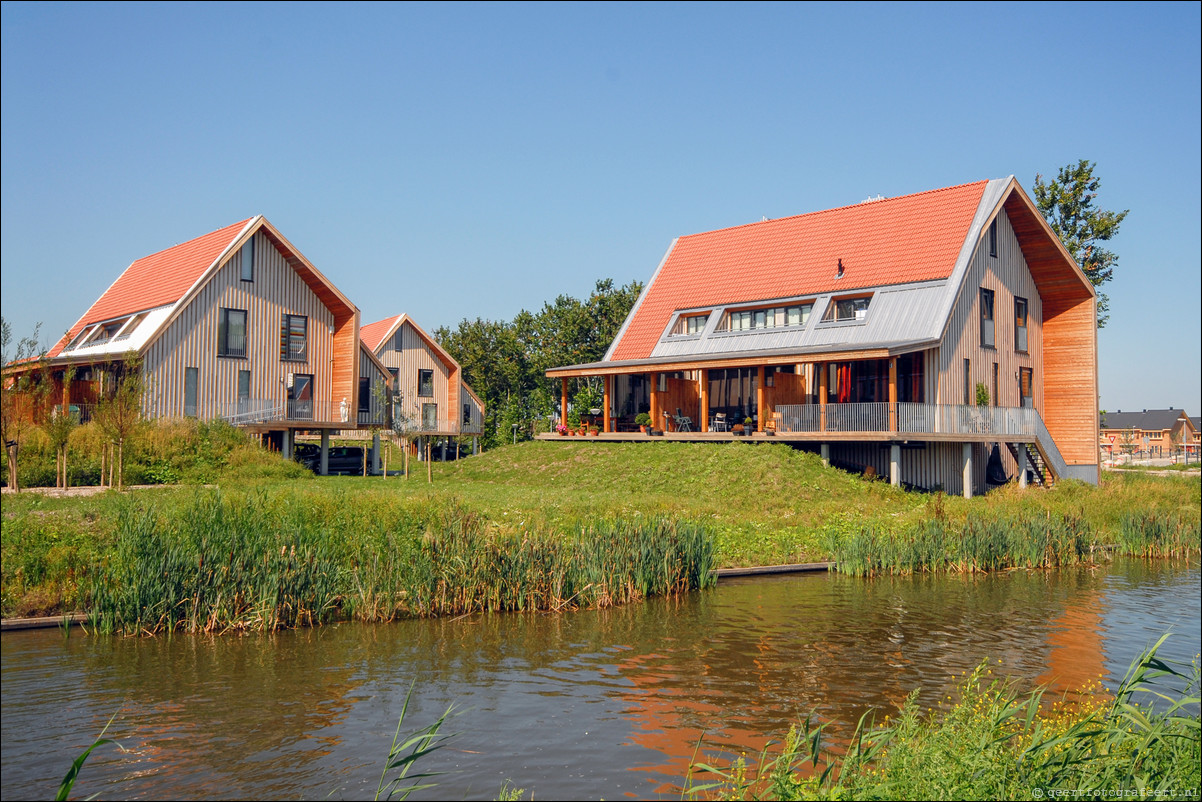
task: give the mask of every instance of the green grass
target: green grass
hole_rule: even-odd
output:
[[[1200,731],[1198,663],[1182,672],[1155,657],[1155,647],[1138,660],[1112,698],[1094,688],[1084,702],[1051,701],[1042,689],[1023,695],[1012,683],[993,678],[986,662],[964,679],[944,707],[921,711],[912,694],[895,717],[875,726],[862,721],[849,744],[834,751],[822,748],[823,728],[808,720],[790,732],[775,755],[766,748],[758,760],[693,764],[689,790],[694,797],[728,799],[834,799],[959,800],[1067,798],[1183,798],[1199,788],[1202,760]],[[1177,688],[1163,686],[1170,679]]]
[[[427,521],[434,510],[454,508],[474,517],[490,538],[520,538],[528,531],[562,539],[598,522],[631,522],[654,517],[690,522],[712,533],[716,567],[815,561],[836,556],[835,544],[849,542],[869,531],[880,537],[904,537],[937,519],[946,532],[974,531],[979,538],[992,537],[989,521],[1011,521],[1022,527],[1038,521],[1071,521],[1096,546],[1117,546],[1131,553],[1152,553],[1124,534],[1139,515],[1181,532],[1185,550],[1195,552],[1202,496],[1197,478],[1105,472],[1100,488],[1068,480],[1051,489],[1007,487],[974,499],[909,493],[822,465],[817,456],[777,444],[717,443],[614,443],[550,441],[506,446],[457,462],[433,464],[434,484],[426,483],[426,465],[414,462],[412,478],[316,477],[265,452],[233,449],[207,477],[231,500],[258,494],[270,505],[286,505],[323,526],[348,548],[371,549],[405,521]],[[30,493],[4,496],[1,524],[3,615],[57,614],[85,608],[92,587],[119,550],[122,495],[110,492],[82,498],[53,498]],[[196,486],[173,486],[127,494],[165,520],[177,519],[208,491]]]
[[[115,548],[99,570],[88,603],[92,624],[105,632],[152,633],[176,631],[274,630],[344,620],[374,621],[483,612],[556,610],[608,606],[703,588],[713,584],[712,539],[704,527],[668,518],[595,519],[566,531],[499,531],[479,515],[456,505],[403,505],[364,507],[355,503],[308,504],[305,495],[286,491],[225,494],[218,491],[199,492],[183,505],[145,505],[129,499],[119,506]]]

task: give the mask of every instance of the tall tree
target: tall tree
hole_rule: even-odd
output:
[[[1119,226],[1130,210],[1116,212],[1093,207],[1100,185],[1100,179],[1094,176],[1096,164],[1086,160],[1061,167],[1055,180],[1044,182],[1042,174],[1037,174],[1034,187],[1036,205],[1069,252],[1096,288],[1111,280],[1119,256],[1098,244],[1108,241],[1118,232]],[[1098,328],[1103,327],[1108,319],[1109,300],[1107,295],[1098,290],[1097,318]]]
[[[18,363],[37,363],[36,367],[27,365],[25,370],[5,375],[0,383],[0,437],[4,442],[8,473],[8,486],[19,492],[18,461],[21,443],[32,428],[49,392],[49,385],[43,361],[45,350],[38,345],[39,324],[35,327],[33,335],[13,342],[10,324],[0,316],[0,365],[7,368]]]
[[[140,356],[134,351],[129,351],[121,362],[114,363],[115,383],[111,397],[101,400],[96,409],[95,419],[101,431],[111,442],[115,449],[113,467],[115,471],[118,491],[123,489],[124,447],[141,428],[145,422],[141,412],[142,395],[145,388]]]

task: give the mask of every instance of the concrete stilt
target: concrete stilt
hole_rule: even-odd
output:
[[[447,446],[447,442],[446,438],[442,438],[440,446],[440,461],[446,463]]]
[[[830,463],[830,446],[826,443],[822,443],[820,446],[820,454],[822,463],[825,467],[829,467]]]
[[[473,437],[472,442],[472,452],[473,456],[479,454],[479,437]]]
[[[900,473],[900,445],[894,442],[890,449],[890,482],[893,487],[900,487],[901,482]]]
[[[292,460],[293,454],[293,432],[289,429],[284,429],[282,436],[282,445],[281,452],[284,459]]]
[[[381,443],[379,433],[373,431],[372,446],[372,457],[371,472],[378,475],[381,471],[381,451],[380,447]]]
[[[326,476],[329,471],[329,461],[330,431],[327,429],[321,429],[320,464],[319,475]]]
[[[1028,483],[1027,476],[1027,466],[1028,462],[1027,453],[1027,447],[1025,443],[1019,443],[1016,448],[1018,456],[1018,483],[1020,488],[1026,488]]]
[[[964,498],[969,499],[973,497],[973,460],[972,455],[973,447],[972,443],[967,442],[962,444],[962,450],[963,470],[962,474],[963,488],[963,494]]]

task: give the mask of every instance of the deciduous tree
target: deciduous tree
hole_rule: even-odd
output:
[[[1059,170],[1056,179],[1045,182],[1041,174],[1037,174],[1034,186],[1035,202],[1044,217],[1094,286],[1098,287],[1111,280],[1118,263],[1118,256],[1100,245],[1114,237],[1129,210],[1117,212],[1096,208],[1094,204],[1100,187],[1100,179],[1094,175],[1096,164],[1084,159],[1075,164],[1066,165]],[[1098,290],[1097,319],[1099,328],[1104,326],[1108,318],[1109,300],[1107,295]]]

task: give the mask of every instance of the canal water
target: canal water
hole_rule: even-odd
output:
[[[1202,589],[1198,564],[1122,560],[1111,565],[1054,572],[1018,571],[994,575],[864,580],[821,574],[725,580],[713,591],[610,610],[557,614],[480,616],[378,625],[348,624],[266,636],[108,638],[46,630],[3,635],[0,795],[7,799],[51,797],[71,762],[112,718],[108,732],[126,751],[105,745],[90,757],[74,790],[78,798],[365,798],[374,794],[407,692],[414,689],[405,732],[430,724],[452,703],[459,713],[444,730],[459,733],[419,768],[446,772],[423,798],[494,798],[506,780],[543,798],[680,797],[677,788],[701,740],[699,757],[757,750],[811,712],[831,722],[835,736],[848,733],[865,710],[891,712],[915,688],[924,704],[937,706],[960,674],[986,660],[1027,687],[1040,683],[1068,692],[1100,678],[1112,688],[1141,649],[1168,630],[1174,633],[1162,654],[1189,663],[1199,651]]]

